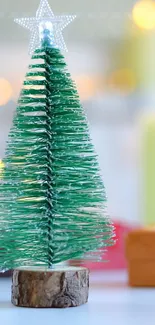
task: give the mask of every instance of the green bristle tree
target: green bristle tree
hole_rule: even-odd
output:
[[[23,85],[12,127],[9,136],[4,162],[5,166],[0,186],[0,267],[2,271],[20,266],[45,266],[49,267],[60,262],[82,258],[98,259],[100,255],[100,249],[112,244],[113,228],[105,212],[106,199],[104,186],[101,177],[97,158],[90,138],[88,125],[75,85],[67,71],[65,60],[59,49],[51,45],[50,31],[44,28],[41,47],[36,49],[32,57],[33,62],[30,66]]]

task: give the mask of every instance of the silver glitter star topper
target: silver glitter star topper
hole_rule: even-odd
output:
[[[39,7],[36,13],[36,17],[28,18],[18,18],[14,21],[23,27],[30,30],[31,32],[30,44],[29,49],[29,53],[32,54],[36,48],[39,48],[43,39],[44,35],[44,30],[46,29],[49,31],[50,35],[50,39],[51,45],[67,52],[67,48],[62,34],[63,29],[76,18],[76,16],[70,15],[55,16],[51,9],[47,0],[41,0],[40,3]]]

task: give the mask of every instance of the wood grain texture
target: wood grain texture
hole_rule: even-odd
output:
[[[51,270],[39,269],[18,269],[14,270],[13,274],[12,283],[12,303],[16,306],[22,307],[45,308],[60,308],[75,307],[84,304],[88,301],[89,287],[89,270],[85,268],[77,267],[71,267],[65,268]]]

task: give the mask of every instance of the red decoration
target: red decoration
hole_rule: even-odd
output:
[[[124,223],[119,222],[115,223],[114,223],[116,238],[116,242],[114,246],[108,248],[106,253],[104,253],[103,258],[103,259],[107,261],[107,263],[93,263],[89,262],[84,264],[84,266],[85,266],[92,270],[115,270],[126,269],[127,267],[127,262],[125,256],[125,238],[130,231],[134,228]]]

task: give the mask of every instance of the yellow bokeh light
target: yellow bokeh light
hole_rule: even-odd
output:
[[[124,93],[129,93],[133,91],[136,87],[136,83],[135,76],[132,70],[128,69],[122,69],[112,72],[112,73],[108,78],[107,85],[108,83],[108,88],[118,90],[123,92]]]
[[[0,162],[0,178],[2,176],[3,170],[5,166],[5,165],[1,159]]]
[[[136,25],[142,29],[151,30],[155,28],[155,1],[149,0],[142,0],[138,2],[134,6],[132,14],[133,18],[133,19]]]
[[[0,106],[5,105],[10,99],[13,93],[12,87],[11,87],[10,83],[6,80],[2,78],[0,78]]]
[[[1,159],[0,161],[0,169],[2,169],[6,166],[5,165]]]

